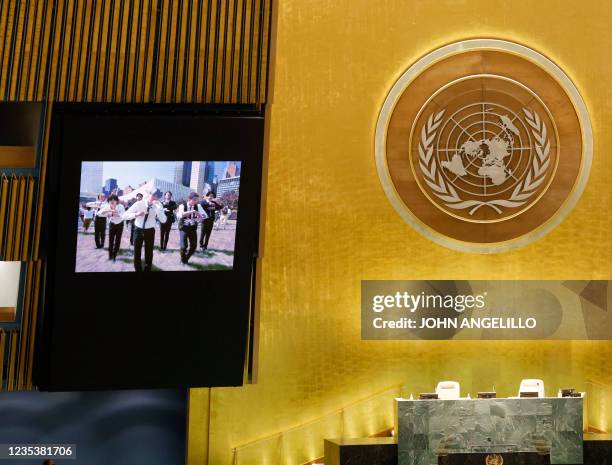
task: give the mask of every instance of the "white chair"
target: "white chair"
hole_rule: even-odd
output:
[[[439,399],[448,400],[460,399],[460,384],[455,381],[442,381],[437,384],[436,391],[435,391]]]
[[[545,397],[544,384],[543,380],[537,379],[523,379],[521,382],[518,395],[520,396],[522,392],[537,392],[537,397],[541,398]]]

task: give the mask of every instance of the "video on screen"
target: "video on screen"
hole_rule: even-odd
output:
[[[110,161],[87,161],[81,163],[81,173],[77,223],[77,245],[75,269],[77,273],[106,272],[191,271],[228,270],[233,269],[235,240],[239,209],[240,161],[166,161],[162,162]]]

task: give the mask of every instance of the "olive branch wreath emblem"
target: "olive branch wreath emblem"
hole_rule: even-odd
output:
[[[485,465],[503,465],[504,461],[502,456],[498,454],[490,454],[486,456],[485,461]]]
[[[523,108],[525,119],[531,128],[535,141],[535,153],[529,171],[523,180],[519,181],[511,195],[505,199],[496,199],[485,201],[471,199],[467,200],[462,199],[451,183],[446,181],[436,160],[433,156],[434,148],[433,142],[446,110],[431,114],[423,126],[418,147],[419,161],[419,167],[426,183],[437,197],[442,200],[445,206],[456,210],[469,209],[468,213],[472,215],[479,209],[484,206],[490,207],[498,213],[502,213],[501,207],[513,208],[522,206],[534,195],[538,187],[544,182],[550,163],[550,145],[546,126],[539,116],[537,112]]]

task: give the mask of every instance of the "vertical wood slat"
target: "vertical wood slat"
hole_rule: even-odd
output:
[[[7,224],[6,217],[9,204],[8,200],[9,196],[9,179],[5,175],[1,175],[0,178],[0,258],[3,254],[5,239],[5,231]]]
[[[158,26],[159,33],[156,40],[157,46],[154,57],[155,68],[154,75],[158,77],[154,81],[153,92],[155,96],[155,101],[163,102],[165,98],[165,90],[164,88],[167,75],[164,69],[167,65],[169,57],[169,47],[173,8],[176,0],[167,0],[163,9],[160,15],[160,26]]]
[[[161,16],[158,11],[159,7],[158,0],[150,0],[148,5],[146,42],[143,54],[143,75],[141,91],[139,101],[146,102],[151,100],[149,96],[153,95],[154,91],[154,67],[155,53],[158,41],[158,34],[161,23]]]
[[[41,291],[42,275],[42,261],[37,261],[33,263],[32,274],[32,285],[31,290],[30,305],[29,309],[31,322],[28,337],[29,339],[27,357],[26,374],[23,387],[30,390],[34,388],[33,381],[33,372],[35,353],[35,349],[37,330],[36,322],[38,321]]]
[[[51,100],[61,100],[58,94],[58,90],[61,86],[62,80],[62,66],[65,56],[65,48],[69,42],[66,38],[66,27],[69,20],[68,11],[72,3],[71,0],[61,1],[57,0],[57,6],[55,9],[55,15],[53,27],[53,40],[50,40],[50,44],[53,48],[49,63],[50,67],[50,74],[46,83],[47,93],[47,98]]]
[[[75,77],[75,88],[74,101],[86,101],[86,83],[88,79],[90,68],[89,69],[92,43],[94,31],[95,16],[97,1],[92,0],[87,3],[87,8],[83,8],[85,13],[82,21],[81,42],[78,53],[77,64],[77,73]]]
[[[32,99],[31,95],[32,69],[38,46],[37,45],[37,41],[40,37],[41,25],[41,14],[45,4],[39,0],[35,0],[35,3],[33,7],[33,17],[30,22],[31,24],[30,33],[28,37],[28,41],[26,45],[27,49],[27,57],[24,66],[26,69],[22,71],[24,73],[18,95],[19,96],[25,95],[27,99]]]
[[[204,67],[202,78],[204,82],[204,85],[202,97],[203,100],[213,102],[213,92],[212,71],[214,67],[214,56],[216,35],[217,13],[220,0],[211,0],[208,4],[206,30],[206,34],[204,37],[205,44]]]
[[[181,53],[176,82],[173,86],[173,101],[185,101],[187,98],[189,86],[187,79],[189,75],[189,62],[191,61],[192,51],[191,42],[192,44],[192,17],[193,13],[192,9],[194,1],[190,0],[186,0],[183,13],[183,25],[182,30],[184,31],[180,47]]]
[[[81,27],[84,5],[84,0],[74,0],[73,8],[69,16],[71,16],[69,38],[69,51],[71,52],[66,54],[66,62],[65,71],[60,94],[62,100],[69,100],[74,88],[74,84],[76,77],[77,70],[75,66],[77,64],[81,47]]]
[[[30,16],[30,7],[32,2],[25,2],[19,21],[20,34],[18,43],[13,61],[17,66],[15,72],[16,74],[11,83],[10,94],[11,99],[16,99],[20,89],[22,80],[23,63],[26,53],[28,32],[32,27]]]
[[[130,13],[133,6],[133,0],[125,0],[119,2],[119,13],[117,22],[116,33],[116,38],[114,52],[114,57],[112,77],[112,85],[109,92],[112,102],[120,101],[124,101],[124,97],[120,93],[123,86],[121,82],[124,75],[125,60],[129,58],[129,52],[128,47],[129,41],[127,39],[128,20],[130,19]]]
[[[237,36],[241,33],[240,28],[239,15],[242,13],[239,7],[240,1],[238,0],[233,1],[232,13],[232,29],[231,40],[229,48],[228,58],[229,62],[228,67],[228,71],[229,75],[226,81],[227,85],[228,99],[230,103],[235,103],[234,96],[235,95],[234,88],[235,82],[234,78],[236,71],[236,53]]]
[[[133,51],[135,46],[136,34],[132,33],[138,17],[138,8],[139,4],[138,0],[129,0],[129,4],[127,8],[125,37],[124,42],[123,70],[117,72],[116,83],[116,87],[119,97],[115,96],[115,100],[120,101],[130,101],[127,92],[128,87],[133,76],[133,69],[134,55]],[[122,79],[120,78],[126,76]]]
[[[27,197],[25,201],[24,219],[21,233],[23,238],[23,243],[19,260],[22,261],[27,261],[32,255],[32,250],[30,244],[31,233],[33,228],[31,220],[34,216],[36,198],[35,197],[36,181],[30,176],[27,181]]]
[[[67,0],[67,4],[64,8],[63,22],[62,27],[63,28],[60,39],[61,58],[58,64],[58,75],[56,89],[56,99],[62,101],[66,100],[70,78],[70,70],[73,59],[72,51],[74,47],[76,22],[78,16],[77,12],[78,0]]]
[[[0,31],[3,33],[0,36],[0,69],[4,69],[4,54],[5,46],[6,42],[10,35],[7,30],[9,30],[8,25],[9,18],[11,17],[10,11],[11,3],[5,0],[0,3]],[[4,84],[2,84],[3,76],[0,76],[0,89],[4,89]]]
[[[7,334],[4,330],[0,329],[0,391],[3,390],[4,382],[4,369],[6,365],[5,360],[6,362],[6,334]]]
[[[239,101],[248,100],[247,92],[248,86],[248,74],[249,52],[251,48],[252,22],[252,13],[254,0],[243,0],[244,4],[243,16],[241,24],[242,30],[243,30],[241,38],[242,38],[240,50],[240,67],[238,87],[239,97]]]
[[[203,23],[203,27],[201,31],[200,44],[202,52],[200,60],[199,77],[198,83],[200,87],[200,91],[195,100],[202,101],[207,101],[207,91],[209,80],[208,75],[210,48],[211,41],[210,38],[211,24],[215,8],[216,2],[212,0],[206,3],[205,11],[202,19]]]
[[[107,72],[108,72],[106,65],[109,58],[110,49],[109,45],[111,34],[110,30],[114,17],[115,0],[102,1],[103,11],[101,18],[100,28],[98,32],[98,45],[95,75],[93,80],[94,94],[94,101],[102,102],[106,101],[105,85],[108,80]]]
[[[188,20],[186,8],[189,6],[189,0],[180,0],[177,11],[177,24],[174,45],[174,60],[172,74],[172,78],[169,82],[169,96],[168,101],[173,102],[177,102],[177,90],[182,96],[182,90],[177,88],[180,84],[182,88],[182,75],[186,56],[189,52],[187,44],[185,40],[188,29]]]
[[[188,50],[185,56],[185,62],[183,72],[183,82],[182,87],[183,93],[180,98],[181,101],[189,101],[194,92],[194,84],[191,78],[193,75],[198,58],[199,51],[197,47],[198,29],[197,30],[198,22],[202,18],[198,18],[198,11],[200,10],[201,2],[190,1],[187,15],[189,32],[186,34],[186,38]]]
[[[40,259],[40,248],[43,210],[39,207],[42,205],[42,195],[44,192],[46,180],[46,176],[40,176],[38,182],[35,186],[38,190],[38,196],[40,197],[33,207],[33,210],[30,217],[34,220],[33,230],[32,247],[31,257],[35,260]],[[48,151],[51,128],[51,120],[53,103],[49,102],[43,106],[43,113],[42,118],[43,122],[43,130],[41,131],[40,152],[42,154],[40,162],[40,172],[45,174],[47,165],[47,157],[46,155]]]
[[[22,386],[27,375],[25,368],[26,366],[26,359],[23,355],[29,352],[28,351],[27,343],[28,343],[29,328],[32,323],[31,318],[31,300],[32,278],[31,268],[33,264],[32,262],[26,264],[27,268],[23,297],[21,322],[20,333],[21,331],[20,346],[20,351],[21,357],[19,357],[17,375],[17,385]]]
[[[4,246],[4,258],[10,260],[12,257],[12,252],[14,241],[14,234],[16,219],[18,213],[18,209],[14,208],[18,203],[19,198],[18,195],[19,188],[18,183],[18,178],[14,176],[11,179],[9,193],[7,196],[8,200],[7,217],[7,223],[6,240]]]
[[[34,359],[34,351],[36,331],[36,321],[38,313],[39,297],[42,265],[40,261],[28,262],[26,270],[24,295],[22,307],[22,324],[20,330],[20,342],[18,358],[17,372],[16,389],[32,389],[32,379]]]
[[[11,259],[17,259],[21,258],[22,227],[24,222],[24,214],[26,198],[26,190],[27,178],[19,177],[17,184],[17,200],[15,212],[15,221],[13,245],[10,256]]]
[[[9,99],[11,99],[11,89],[13,86],[15,79],[15,72],[19,66],[15,66],[15,58],[19,56],[21,37],[23,22],[24,5],[20,2],[16,2],[14,13],[11,38],[9,42],[8,53],[6,56],[7,60],[7,66],[5,70],[7,77],[7,84],[5,92]]]
[[[11,44],[13,42],[14,38],[15,10],[17,6],[15,2],[7,2],[6,20],[3,25],[4,27],[2,33],[3,40],[0,41],[0,49],[2,52],[0,55],[0,67],[3,71],[0,76],[0,87],[1,91],[0,94],[4,100],[8,100],[7,89],[7,81],[10,86],[10,80],[8,79],[10,75],[8,71],[9,65],[9,59]]]
[[[75,50],[71,57],[68,78],[65,87],[65,94],[67,99],[73,100],[77,100],[77,97],[79,89],[78,74],[81,67],[82,53],[86,45],[87,35],[85,29],[85,25],[87,21],[87,14],[88,8],[86,7],[88,2],[86,0],[82,2],[77,2],[77,8],[75,12],[75,17],[77,21],[74,31],[75,41],[77,45]]]
[[[262,0],[263,4],[260,21],[259,33],[260,41],[259,56],[257,60],[257,84],[256,88],[259,93],[256,100],[260,102],[265,102],[268,94],[268,64],[270,57],[270,36],[272,29],[272,0]]]
[[[17,389],[16,382],[16,376],[18,356],[18,333],[15,329],[8,332],[8,339],[7,343],[8,351],[6,365],[7,363],[6,378],[6,391],[13,391]]]
[[[37,54],[35,70],[33,72],[32,95],[32,100],[40,101],[44,99],[47,79],[46,70],[48,69],[49,55],[48,51],[50,40],[53,35],[52,26],[52,21],[55,9],[54,2],[50,1],[47,2],[43,1],[43,10],[41,20],[41,28]]]
[[[262,0],[253,0],[252,6],[251,19],[250,51],[248,60],[247,87],[247,92],[246,99],[251,100],[255,94],[255,90],[254,88],[256,81],[257,55],[259,44],[259,34],[258,27],[261,15],[258,12]]]
[[[92,0],[89,6],[90,12],[90,16],[88,24],[87,45],[83,50],[84,56],[84,64],[77,79],[82,86],[83,90],[79,101],[92,101],[97,83],[98,72],[97,67],[99,60],[98,45],[101,38],[103,20],[104,18],[104,0]]]

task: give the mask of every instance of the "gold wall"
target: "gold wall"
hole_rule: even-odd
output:
[[[551,394],[562,385],[583,388],[586,379],[612,384],[612,342],[562,341],[523,342],[415,341],[360,341],[360,279],[612,279],[612,214],[612,170],[611,161],[612,126],[612,2],[597,0],[573,1],[485,0],[279,0],[273,100],[271,108],[265,256],[262,262],[258,385],[191,391],[189,465],[229,465],[233,459],[232,448],[320,417],[358,399],[404,382],[413,393],[432,389],[441,377],[459,380],[465,393],[496,388],[500,395],[514,394],[522,377],[543,377]],[[588,185],[576,208],[562,224],[536,243],[512,252],[490,256],[466,254],[445,249],[423,238],[402,221],[386,199],[377,177],[374,159],[374,130],[378,112],[390,87],[407,67],[425,53],[446,43],[474,37],[494,37],[522,43],[547,55],[571,76],[588,106],[594,130],[594,161]],[[283,463],[299,464],[322,455],[322,441],[314,435],[303,434],[284,443],[262,442],[259,456],[255,450],[236,462],[242,464],[274,463],[270,449],[285,448]],[[369,412],[351,417],[355,424],[368,419]]]

